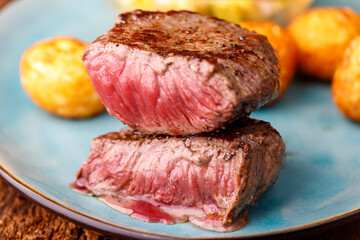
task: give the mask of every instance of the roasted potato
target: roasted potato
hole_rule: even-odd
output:
[[[37,105],[51,113],[62,117],[71,118],[84,118],[92,116],[102,112],[104,108],[93,88],[80,56],[89,45],[73,38],[65,37],[58,37],[38,42],[25,51],[21,59],[20,66],[20,76],[23,87],[28,94]]]
[[[360,18],[358,14],[350,8],[346,7],[342,8],[330,7],[318,7],[308,11],[298,16],[289,24],[288,28],[299,49],[299,67],[300,71],[310,76],[316,77],[321,80],[328,81],[332,79],[335,69],[345,49],[353,38],[359,34],[360,34]]]
[[[243,27],[261,34],[265,35],[278,54],[280,71],[280,91],[277,98],[268,103],[269,104],[273,103],[281,97],[291,82],[292,79],[296,70],[297,62],[297,48],[295,43],[291,36],[285,28],[275,23],[270,21],[262,22],[248,21],[240,22],[240,25]]]
[[[346,50],[340,62],[337,67],[333,78],[332,85],[332,93],[333,99],[335,103],[342,113],[347,117],[353,120],[360,122],[360,35],[352,41]]]

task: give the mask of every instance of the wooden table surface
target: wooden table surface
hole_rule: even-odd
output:
[[[0,240],[13,239],[80,239],[84,240],[89,239],[130,239],[128,238],[117,238],[105,236],[100,233],[86,229],[58,216],[34,203],[23,196],[13,187],[0,177]],[[321,228],[311,232],[304,232],[273,238],[275,237],[265,239],[290,239],[297,240],[304,239],[315,240],[328,239],[332,240],[343,239],[360,240],[360,219],[356,220],[349,220],[345,223],[335,225],[325,229]],[[10,0],[0,0],[0,9],[6,5]]]

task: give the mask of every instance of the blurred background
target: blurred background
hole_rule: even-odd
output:
[[[292,18],[296,16],[311,4],[314,0],[196,0],[198,1],[190,0],[181,0],[183,1],[175,0],[107,0],[118,12],[133,10],[133,9],[154,10],[159,10],[163,11],[170,10],[184,10],[196,11],[207,15],[214,16],[231,21],[236,22],[247,20],[254,20],[258,21],[265,20],[272,20],[278,23],[284,24]]]

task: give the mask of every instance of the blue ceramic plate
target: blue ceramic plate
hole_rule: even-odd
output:
[[[271,235],[313,227],[352,215],[360,213],[360,159],[359,155],[360,125],[352,122],[342,117],[332,103],[329,85],[297,79],[278,104],[258,111],[251,116],[268,121],[281,133],[287,146],[288,157],[278,179],[271,189],[263,195],[258,204],[249,211],[250,222],[243,229],[228,233],[219,233],[203,230],[187,223],[167,225],[137,221],[112,209],[95,198],[77,194],[69,188],[69,183],[75,180],[76,171],[87,157],[91,140],[98,135],[123,128],[121,122],[105,114],[86,120],[67,120],[47,114],[32,103],[20,86],[18,63],[23,51],[38,40],[59,35],[68,35],[90,41],[111,27],[115,14],[103,1],[97,0],[61,0],[23,0],[12,3],[0,13],[0,174],[28,196],[44,206],[71,220],[107,233],[137,237],[156,238],[164,237],[175,238],[238,238]],[[359,10],[359,3],[354,0],[352,5]]]

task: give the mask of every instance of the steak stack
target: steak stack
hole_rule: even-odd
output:
[[[279,72],[276,56],[266,37],[244,29],[235,24],[187,11],[151,12],[137,10],[117,16],[114,27],[94,41],[84,53],[83,61],[96,91],[110,114],[115,116],[129,126],[117,132],[109,133],[94,139],[92,143],[90,156],[82,165],[77,175],[76,185],[100,197],[110,205],[134,218],[144,221],[170,223],[189,221],[203,228],[218,231],[231,231],[241,228],[247,222],[246,213],[264,191],[268,189],[277,177],[285,156],[285,146],[279,133],[266,122],[251,119],[247,116],[277,95]]]

